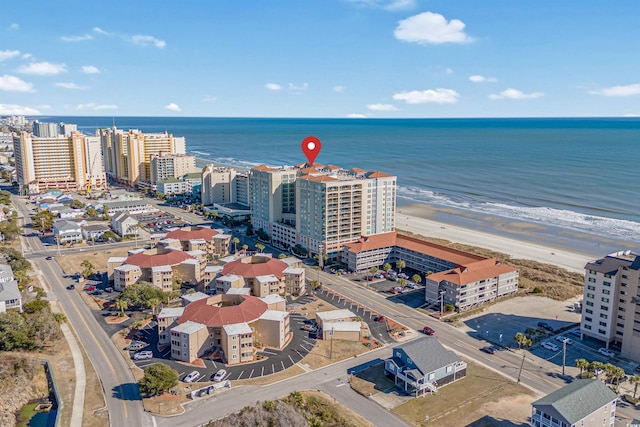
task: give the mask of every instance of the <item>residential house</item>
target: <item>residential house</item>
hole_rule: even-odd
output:
[[[563,387],[532,403],[531,427],[614,427],[617,395],[599,379],[578,379]]]
[[[467,364],[458,357],[453,351],[447,350],[441,345],[436,337],[429,336],[421,338],[394,348],[392,357],[385,360],[385,372],[393,376],[395,385],[407,392],[413,393],[416,397],[423,396],[428,392],[432,393],[437,392],[437,388],[466,376]]]
[[[92,224],[90,225],[86,225],[82,227],[82,233],[85,240],[97,240],[101,239],[104,234],[111,229],[107,226],[102,224]]]
[[[60,244],[69,243],[74,243],[83,241],[82,228],[80,224],[76,222],[67,220],[59,220],[54,222],[53,227],[54,235],[56,239]]]
[[[22,299],[17,280],[9,280],[11,281],[1,282],[0,285],[0,313],[4,313],[9,309],[16,309],[22,313]]]
[[[120,236],[135,234],[137,230],[136,227],[139,227],[139,223],[138,220],[126,212],[115,213],[111,218],[111,227],[114,232]]]
[[[0,264],[0,283],[3,283],[14,280],[14,274],[12,269],[10,265],[6,264]]]

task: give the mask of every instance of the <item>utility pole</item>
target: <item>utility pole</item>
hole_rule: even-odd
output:
[[[525,351],[523,348],[523,357],[522,359],[520,368],[518,373],[517,382],[519,384],[521,379],[521,375],[523,367],[525,360]]]
[[[332,351],[333,343],[334,327],[332,327],[330,334],[330,361],[332,358]]]
[[[562,374],[564,377],[565,373],[566,355],[566,347],[567,343],[566,342],[566,337],[564,341],[563,339],[563,353],[562,370]]]
[[[444,294],[447,292],[443,290],[441,290],[440,293],[440,298],[441,302],[440,307],[441,308],[440,312],[441,318],[442,318],[444,310]]]

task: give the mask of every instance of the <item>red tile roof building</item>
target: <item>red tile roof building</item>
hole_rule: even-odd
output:
[[[202,250],[207,253],[207,256],[212,259],[225,256],[229,254],[229,246],[231,239],[230,235],[223,234],[211,228],[198,226],[187,226],[171,231],[165,235],[164,239],[174,239],[179,240],[184,251]]]
[[[393,264],[401,259],[406,262],[406,267],[424,273],[432,272],[426,279],[425,300],[432,302],[441,301],[453,305],[460,312],[489,301],[516,293],[518,288],[518,269],[498,262],[495,258],[487,258],[391,232],[372,236],[362,236],[357,242],[346,245],[343,255],[343,260],[351,271],[367,271],[372,267],[379,267],[386,263]]]
[[[169,329],[172,358],[189,363],[207,354],[216,355],[229,365],[255,361],[254,341],[258,341],[267,347],[282,349],[288,342],[290,335],[289,313],[284,310],[284,305],[280,303],[281,297],[264,299],[248,295],[239,295],[224,294],[216,295],[189,303],[179,317]]]
[[[251,288],[253,295],[264,297],[274,294],[288,294],[299,295],[305,293],[305,270],[302,268],[297,268],[291,267],[286,263],[278,259],[272,258],[270,254],[257,254],[253,256],[243,257],[223,265],[222,276],[231,275],[241,276],[244,280],[245,286]]]

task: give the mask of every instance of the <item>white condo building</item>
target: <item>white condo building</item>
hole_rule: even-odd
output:
[[[604,342],[607,348],[614,343],[621,347],[621,356],[636,361],[640,361],[640,291],[640,254],[628,250],[610,254],[602,258],[587,263],[585,267],[585,276],[584,295],[582,308],[581,333]]]
[[[202,170],[202,189],[201,191],[202,203],[207,206],[218,204],[236,203],[245,206],[250,206],[249,195],[249,178],[247,174],[239,173],[234,168],[224,167],[219,167],[211,164],[205,166]]]
[[[153,153],[150,158],[150,163],[151,183],[155,185],[160,181],[164,181],[170,179],[179,179],[188,174],[197,172],[196,164],[196,160],[194,156],[180,153],[161,153],[157,154]]]

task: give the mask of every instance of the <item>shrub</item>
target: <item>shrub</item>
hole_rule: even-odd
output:
[[[535,287],[532,292],[536,294],[542,294],[543,292],[543,290],[541,288],[537,287]]]

